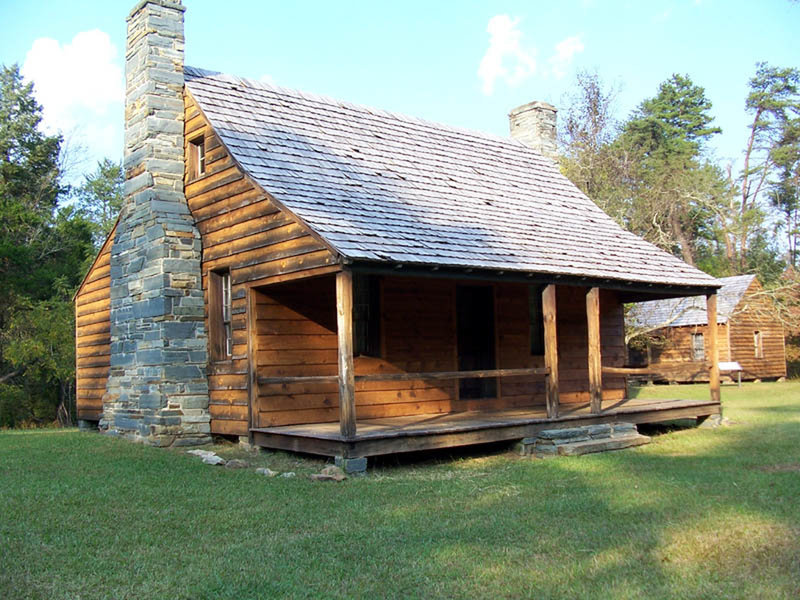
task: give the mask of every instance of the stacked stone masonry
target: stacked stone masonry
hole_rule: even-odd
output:
[[[210,418],[208,410],[207,351],[201,271],[201,240],[184,197],[183,8],[179,1],[147,0],[136,6],[128,19],[128,42],[126,60],[125,199],[111,253],[111,351],[110,368],[100,428],[155,445],[188,445],[210,442]]]

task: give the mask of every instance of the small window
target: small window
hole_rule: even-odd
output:
[[[206,173],[205,141],[203,137],[199,137],[190,142],[190,168],[191,178],[194,179],[203,175]]]
[[[755,358],[763,358],[763,344],[762,333],[759,331],[754,331],[753,335],[754,345],[754,354]]]
[[[543,286],[529,286],[529,321],[530,343],[530,354],[536,356],[544,355],[545,351],[544,342],[544,325],[542,305],[542,298]]]
[[[354,355],[380,358],[380,281],[376,276],[353,273],[353,316],[354,338]]]
[[[691,335],[692,341],[692,357],[694,361],[702,361],[705,359],[704,342],[704,335],[701,333],[694,333]]]
[[[232,307],[231,276],[229,271],[223,272],[209,272],[209,336],[211,344],[211,354],[212,360],[223,360],[231,357],[233,346],[232,323]]]

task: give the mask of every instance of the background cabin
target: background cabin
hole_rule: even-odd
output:
[[[741,379],[748,380],[786,377],[786,364],[783,327],[774,316],[774,307],[754,274],[719,279],[723,285],[718,294],[719,309],[717,323],[720,361],[738,363],[742,368]],[[646,338],[654,340],[643,349],[639,348],[631,351],[631,364],[637,366],[650,366],[653,370],[652,379],[682,382],[708,381],[708,353],[706,347],[709,332],[705,298],[670,299],[639,303],[629,313],[629,319],[636,328],[648,331]]]

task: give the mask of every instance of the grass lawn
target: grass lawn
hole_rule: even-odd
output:
[[[523,459],[504,449],[488,449],[382,462],[365,477],[338,483],[311,482],[305,475],[319,470],[323,462],[281,453],[261,454],[251,463],[297,473],[295,478],[266,478],[249,469],[233,470],[209,466],[182,451],[153,449],[98,435],[59,430],[0,432],[0,598],[150,598],[155,599],[248,598],[794,598],[800,597],[800,382],[723,387],[725,414],[734,424],[716,428],[658,429],[650,446],[577,458]],[[707,386],[667,386],[641,390],[641,397],[707,397]],[[231,456],[241,452],[233,446],[217,449]]]

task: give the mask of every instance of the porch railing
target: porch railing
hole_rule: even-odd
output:
[[[425,372],[401,373],[380,373],[354,376],[354,382],[402,381],[425,380],[453,380],[483,378],[531,376],[543,376],[545,383],[546,410],[548,418],[558,418],[558,408],[557,399],[552,397],[549,383],[550,369],[546,367],[535,368],[501,369],[461,371]],[[340,375],[320,375],[318,376],[304,376],[258,377],[257,381],[259,385],[271,385],[309,383],[340,383]]]

